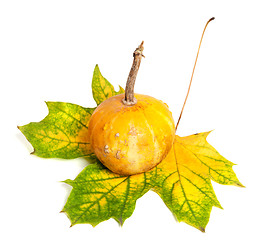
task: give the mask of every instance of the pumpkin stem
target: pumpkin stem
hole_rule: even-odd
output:
[[[133,62],[127,81],[125,91],[125,98],[122,100],[123,104],[130,106],[135,105],[137,102],[136,98],[134,96],[134,88],[135,82],[140,65],[142,57],[146,57],[143,54],[144,46],[143,48],[144,41],[142,41],[140,45],[138,47],[134,52],[133,55],[134,59]]]

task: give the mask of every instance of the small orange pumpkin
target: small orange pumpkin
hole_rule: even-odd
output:
[[[101,103],[94,112],[89,123],[90,139],[91,144],[94,151],[99,160],[108,168],[112,171],[124,175],[131,175],[147,171],[156,166],[161,160],[165,158],[172,146],[174,138],[174,122],[171,113],[166,105],[161,101],[149,96],[136,94],[137,103],[132,106],[125,105],[122,101],[124,93],[110,98]]]
[[[154,167],[165,158],[172,146],[175,133],[175,129],[173,117],[166,104],[161,101],[149,96],[138,94],[134,94],[134,86],[135,80],[142,56],[143,46],[143,42],[134,53],[134,61],[129,76],[126,87],[126,93],[111,97],[100,104],[92,115],[89,124],[89,136],[91,144],[95,154],[102,163],[113,172],[123,175],[130,175],[144,172],[149,170]]]

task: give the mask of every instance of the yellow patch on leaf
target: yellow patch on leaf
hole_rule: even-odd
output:
[[[157,167],[157,182],[155,190],[161,197],[165,203],[179,221],[183,221],[203,231],[209,220],[211,210],[213,206],[222,208],[215,195],[211,182],[212,179],[219,183],[224,184],[240,186],[243,186],[238,180],[232,169],[233,164],[218,153],[206,140],[209,132],[183,137],[176,136],[173,148],[171,150],[166,158]]]

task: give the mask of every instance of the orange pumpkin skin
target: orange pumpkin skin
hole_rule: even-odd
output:
[[[173,144],[175,129],[173,117],[166,104],[161,101],[149,96],[138,94],[134,94],[137,101],[136,105],[131,106],[123,105],[124,93],[107,99],[98,106],[92,115],[89,124],[89,136],[92,147],[95,154],[102,163],[104,165],[113,172],[123,175],[131,175],[145,172],[154,167],[166,157]]]

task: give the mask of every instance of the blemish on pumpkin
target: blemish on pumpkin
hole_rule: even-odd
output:
[[[116,132],[115,137],[119,137],[120,135],[121,134],[117,133]]]
[[[116,154],[116,158],[119,159],[121,158],[120,154],[121,152],[119,149]]]
[[[108,128],[108,124],[105,124],[103,128],[103,130],[106,130]]]
[[[129,135],[136,136],[137,134],[137,129],[135,127],[131,127],[130,131],[128,133]]]
[[[109,146],[107,145],[105,145],[104,150],[104,152],[108,154],[109,152]]]

